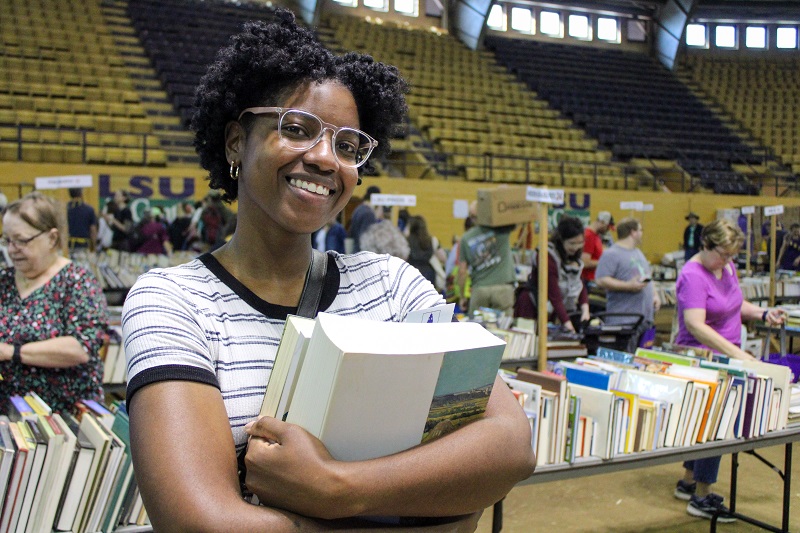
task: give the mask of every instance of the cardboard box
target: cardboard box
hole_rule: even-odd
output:
[[[478,189],[477,194],[477,224],[485,226],[494,227],[531,222],[536,213],[534,203],[526,200],[527,187],[523,186],[503,186],[490,189]]]

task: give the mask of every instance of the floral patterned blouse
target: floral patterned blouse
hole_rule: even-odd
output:
[[[66,368],[47,368],[15,364],[10,361],[0,361],[0,413],[5,414],[9,412],[9,397],[34,391],[58,413],[75,412],[75,402],[84,399],[103,401],[102,381],[103,364],[97,355],[103,344],[108,325],[108,314],[106,301],[99,283],[90,272],[83,267],[71,262],[63,267],[52,279],[25,298],[21,298],[14,280],[15,268],[11,267],[0,270],[0,343],[21,344],[64,336],[72,336],[80,342],[89,355],[88,363]]]

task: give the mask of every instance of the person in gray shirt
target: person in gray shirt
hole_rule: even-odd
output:
[[[610,313],[622,313],[641,314],[644,318],[637,331],[631,338],[627,351],[634,351],[638,345],[641,334],[653,325],[655,312],[660,308],[661,302],[651,283],[651,271],[649,263],[639,248],[642,240],[643,230],[640,222],[632,218],[626,218],[617,225],[618,241],[603,253],[597,266],[595,280],[598,286],[606,290],[607,300],[606,311]],[[604,322],[609,325],[630,324],[636,320],[631,317],[623,317],[607,316]]]

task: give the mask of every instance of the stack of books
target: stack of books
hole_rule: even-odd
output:
[[[757,437],[786,427],[790,417],[790,405],[793,400],[790,369],[785,366],[756,361],[735,360],[698,350],[694,353],[673,353],[657,350],[638,349],[635,354],[600,347],[596,356],[576,358],[573,362],[551,361],[546,372],[520,369],[516,373],[502,372],[502,376],[516,393],[538,434],[535,438],[538,464],[568,463],[591,457],[609,459],[619,455],[658,449],[664,447],[682,447],[715,440]]]
[[[78,533],[115,530],[120,525],[144,525],[149,523],[135,482],[129,450],[130,440],[128,418],[122,403],[115,404],[111,410],[91,400],[81,402],[81,417],[55,413],[32,391],[27,396],[11,396],[12,409],[9,414],[0,416],[0,530],[33,533],[59,531]]]

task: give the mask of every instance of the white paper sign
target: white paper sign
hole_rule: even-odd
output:
[[[749,214],[754,214],[755,212],[755,206],[745,206],[741,208],[741,213],[746,215]]]
[[[526,193],[526,201],[545,203],[559,205],[564,203],[564,189],[555,189],[539,188],[528,186]]]
[[[466,200],[459,200],[453,200],[453,217],[456,219],[464,219],[468,218],[469,214],[469,202]]]
[[[770,216],[782,214],[784,213],[784,205],[777,205],[773,206],[765,206],[763,212],[765,216]]]
[[[654,205],[652,204],[643,204],[639,210],[640,211],[646,212],[653,211],[654,209]]]
[[[35,177],[35,188],[38,190],[59,189],[68,188],[84,188],[92,186],[92,175],[71,175],[67,176],[41,177]]]
[[[411,207],[416,206],[416,195],[383,194],[373,194],[370,199],[370,203],[373,205],[388,206],[400,206]]]
[[[639,201],[625,201],[620,203],[620,209],[625,210],[633,210],[638,211],[642,210],[643,202]]]

